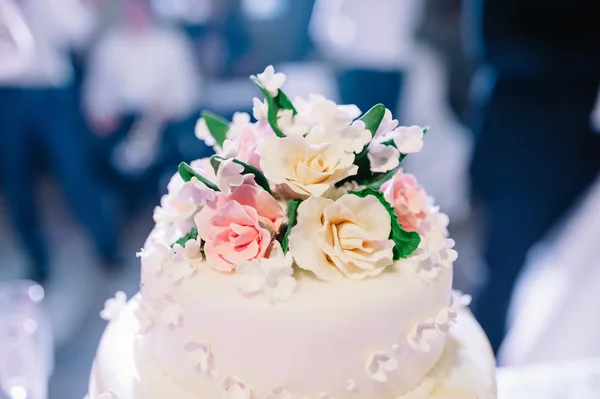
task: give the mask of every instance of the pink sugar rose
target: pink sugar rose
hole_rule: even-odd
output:
[[[395,209],[395,213],[398,217],[399,222],[405,230],[411,231],[415,231],[421,234],[423,233],[423,228],[422,224],[429,214],[429,210],[427,196],[423,189],[412,174],[404,174],[401,167],[389,181],[385,182],[381,189],[384,193],[385,197]]]
[[[218,192],[215,201],[208,203],[194,218],[200,237],[205,243],[204,249],[206,258],[211,267],[219,271],[229,272],[235,270],[237,264],[241,262],[261,259],[265,257],[273,239],[277,233],[284,219],[285,215],[273,197],[262,188],[251,184],[243,184],[234,189],[230,197]]]
[[[269,124],[261,122],[257,122],[244,126],[241,130],[239,134],[240,147],[236,158],[253,166],[260,169],[260,156],[256,152],[258,144],[268,137],[274,136],[274,133]]]

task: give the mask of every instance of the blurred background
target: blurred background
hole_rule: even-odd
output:
[[[53,334],[48,356],[49,399],[81,398],[87,392],[88,372],[105,323],[97,316],[106,299],[121,289],[131,296],[139,289],[139,263],[135,256],[153,226],[152,213],[179,163],[210,155],[211,150],[194,137],[194,125],[201,109],[209,109],[229,119],[237,111],[251,112],[252,98],[260,95],[247,77],[271,64],[288,75],[285,91],[291,96],[321,93],[337,102],[357,104],[363,111],[382,101],[404,125],[431,126],[423,151],[404,164],[450,216],[450,229],[460,255],[455,265],[455,286],[474,297],[472,309],[486,331],[502,365],[555,364],[600,356],[597,315],[600,304],[600,187],[595,180],[600,167],[600,112],[596,106],[600,76],[600,26],[597,22],[598,5],[586,0],[155,0],[0,0],[0,285],[0,325],[10,323],[8,295],[37,303],[40,299],[39,285],[15,287],[15,279],[30,279],[44,286],[42,307]],[[12,361],[6,346],[0,345],[0,376]],[[19,391],[11,399],[26,399]]]

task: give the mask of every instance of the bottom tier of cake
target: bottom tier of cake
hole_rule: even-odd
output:
[[[185,387],[175,382],[139,344],[140,340],[136,339],[138,327],[134,312],[137,300],[133,299],[117,318],[108,325],[100,344],[90,378],[90,398],[94,399],[101,394],[112,391],[120,399],[218,399],[201,397],[188,391]],[[440,360],[421,383],[409,393],[392,398],[372,398],[377,399],[496,399],[495,372],[495,362],[487,338],[469,311],[462,311],[459,316],[457,324],[452,327],[446,347]]]

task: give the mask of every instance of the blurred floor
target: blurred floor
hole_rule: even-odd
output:
[[[46,305],[53,325],[56,348],[56,359],[54,375],[50,383],[49,399],[80,399],[86,394],[89,370],[100,338],[106,323],[98,315],[106,299],[120,289],[132,296],[139,288],[139,264],[135,256],[152,225],[151,210],[146,214],[138,218],[143,224],[128,225],[123,249],[126,256],[126,268],[120,275],[110,276],[103,272],[96,263],[87,238],[69,212],[61,194],[52,182],[46,181],[41,185],[39,198],[44,198],[44,208],[42,212],[42,219],[47,232],[52,251],[53,268],[51,277],[46,286]],[[0,201],[0,280],[22,277],[26,274],[24,259],[13,235],[2,204]]]

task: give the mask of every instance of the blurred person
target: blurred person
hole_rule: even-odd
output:
[[[395,1],[381,0],[374,1],[352,0],[318,0],[315,5],[310,28],[313,39],[326,58],[331,60],[337,72],[337,79],[342,103],[355,104],[364,112],[377,103],[381,102],[394,113],[398,110],[398,101],[403,79],[403,72],[410,57],[414,33],[421,17],[422,5],[421,0],[399,0]]]
[[[513,288],[530,248],[546,234],[574,203],[594,179],[600,167],[600,136],[594,133],[590,124],[590,117],[596,98],[600,74],[600,26],[592,2],[583,0],[560,1],[538,0],[471,0],[468,4],[475,41],[471,43],[480,58],[482,71],[476,79],[484,77],[473,126],[477,141],[471,165],[473,195],[482,205],[486,225],[484,258],[489,270],[488,282],[474,306],[477,317],[485,330],[496,352],[505,334],[507,309]]]
[[[35,48],[33,38],[30,29],[25,21],[20,8],[15,0],[0,0],[0,59],[4,60],[0,66],[0,77],[5,79],[11,77],[19,73],[31,63],[34,58]]]
[[[116,228],[112,216],[102,202],[100,189],[91,173],[81,131],[76,128],[77,106],[72,84],[74,75],[69,59],[69,50],[80,48],[87,40],[95,25],[95,11],[90,5],[79,0],[28,0],[19,2],[26,23],[31,31],[35,47],[34,59],[16,75],[0,79],[0,166],[4,191],[10,216],[13,221],[16,232],[29,256],[31,277],[39,281],[45,280],[49,272],[49,252],[36,209],[34,185],[36,160],[32,159],[31,149],[37,144],[48,156],[51,165],[77,218],[87,227],[93,238],[97,251],[106,266],[117,266],[117,239]]]
[[[183,131],[193,138],[193,129],[200,105],[201,93],[201,77],[194,59],[192,47],[185,34],[175,27],[160,24],[155,20],[149,3],[144,0],[126,0],[121,3],[123,19],[118,25],[108,29],[99,39],[88,62],[88,71],[84,84],[84,100],[86,115],[89,124],[95,133],[102,137],[114,136],[117,142],[110,167],[116,170],[119,179],[129,180],[122,184],[118,191],[123,192],[128,202],[135,202],[146,194],[140,191],[158,185],[151,182],[152,176],[148,177],[160,154],[166,147],[160,144],[165,135],[177,135]]]

